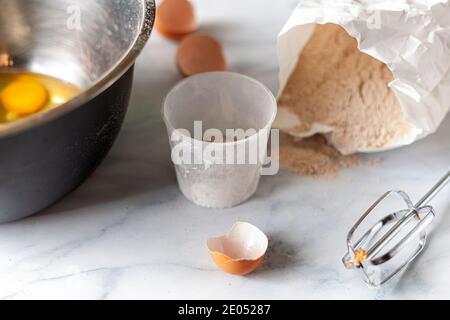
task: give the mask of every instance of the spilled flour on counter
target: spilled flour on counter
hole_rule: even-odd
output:
[[[328,143],[326,138],[322,135],[316,135],[312,137],[299,140],[293,137],[283,134],[280,138],[280,157],[282,166],[291,171],[297,174],[305,176],[315,176],[322,177],[326,179],[330,179],[335,178],[342,169],[360,165],[365,162],[357,155],[343,155],[335,148]]]
[[[406,138],[414,128],[405,119],[401,107],[394,94],[388,86],[393,79],[393,75],[386,65],[357,49],[357,42],[341,27],[333,24],[317,25],[314,33],[302,52],[295,70],[291,76],[286,87],[279,100],[279,105],[301,121],[288,133],[304,137],[313,135],[317,130],[317,124],[330,129],[326,136],[329,142],[340,149],[345,154],[353,153],[357,150],[388,147],[398,141]],[[343,157],[338,163],[352,159]],[[329,173],[335,171],[334,167],[328,169]],[[314,138],[309,144],[318,139]]]

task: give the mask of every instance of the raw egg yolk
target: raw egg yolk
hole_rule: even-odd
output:
[[[48,92],[42,85],[36,82],[26,81],[14,81],[7,86],[1,93],[1,99],[4,109],[12,113],[23,116],[32,114],[44,108],[47,103],[49,97]]]

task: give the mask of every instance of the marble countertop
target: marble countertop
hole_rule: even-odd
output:
[[[160,114],[160,106],[163,96],[180,78],[174,63],[176,44],[163,38],[155,31],[150,42],[137,62],[135,87],[126,123],[110,155],[92,177],[75,192],[53,207],[31,218],[0,226],[0,299],[64,299],[68,298],[101,299],[228,299],[302,299],[325,298],[361,299],[406,298],[450,298],[450,250],[450,205],[448,189],[434,201],[437,217],[429,246],[425,253],[395,284],[381,290],[369,289],[357,275],[344,269],[340,260],[345,251],[345,236],[349,228],[367,206],[388,189],[404,189],[416,200],[450,166],[449,118],[436,134],[408,147],[374,156],[382,159],[379,166],[362,166],[343,171],[337,179],[330,181],[296,176],[284,170],[276,176],[263,178],[256,195],[242,206],[226,210],[209,210],[197,207],[186,200],[178,190],[170,157],[167,136]],[[196,4],[202,30],[218,38],[224,44],[230,70],[249,75],[263,82],[276,93],[277,87],[276,36],[296,4],[296,0],[275,1],[261,0],[197,0]],[[257,272],[245,277],[230,276],[217,270],[208,256],[204,241],[209,237],[224,234],[237,219],[254,223],[269,235],[271,243],[267,260]]]

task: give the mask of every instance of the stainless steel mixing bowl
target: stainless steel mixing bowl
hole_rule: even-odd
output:
[[[128,105],[132,83],[134,62],[147,41],[153,27],[155,8],[154,0],[0,0],[0,72],[15,70],[37,72],[67,81],[82,89],[82,93],[59,107],[4,126],[0,127],[0,223],[19,219],[42,210],[76,188],[94,171],[111,147],[121,127]]]

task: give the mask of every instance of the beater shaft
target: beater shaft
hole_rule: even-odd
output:
[[[368,250],[367,254],[368,258],[369,258],[378,253],[382,248],[385,245],[395,237],[400,231],[402,226],[410,221],[410,219],[417,215],[417,209],[429,203],[447,184],[450,180],[450,169],[439,181],[436,185],[431,188],[407,214],[402,218],[384,235]]]

